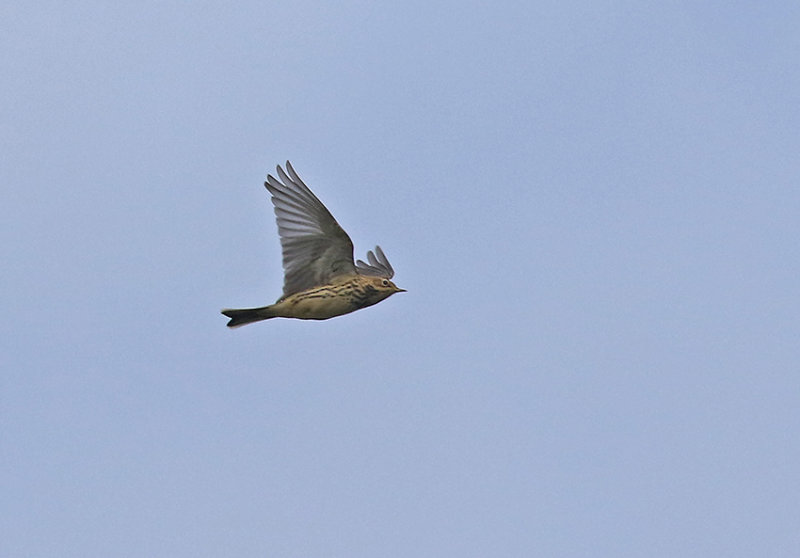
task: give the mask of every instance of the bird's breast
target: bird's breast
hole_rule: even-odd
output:
[[[344,284],[316,287],[292,295],[273,305],[273,309],[282,316],[303,319],[322,320],[349,313],[362,307],[359,303],[360,296],[358,286],[348,283]]]

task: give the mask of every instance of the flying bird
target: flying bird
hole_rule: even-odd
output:
[[[316,320],[323,320],[342,315],[376,304],[398,292],[406,292],[393,283],[394,270],[379,246],[367,253],[367,263],[361,260],[354,262],[352,241],[327,209],[298,176],[288,160],[285,171],[277,165],[278,179],[269,174],[264,185],[271,194],[281,243],[284,273],[283,295],[272,305],[247,309],[225,309],[221,312],[231,320],[226,325],[232,328],[276,317]]]

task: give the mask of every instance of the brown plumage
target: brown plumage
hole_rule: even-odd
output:
[[[227,326],[234,327],[275,317],[322,320],[349,313],[375,304],[398,292],[406,292],[392,283],[394,271],[380,247],[367,253],[368,264],[360,260],[354,262],[352,241],[321,202],[302,181],[287,160],[286,171],[277,166],[278,179],[269,174],[265,186],[271,194],[282,247],[284,274],[283,296],[274,304],[258,308],[244,309],[226,309],[221,312],[230,319]]]

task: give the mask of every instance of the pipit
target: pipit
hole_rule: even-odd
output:
[[[276,317],[323,320],[349,313],[378,303],[397,292],[406,292],[390,281],[395,272],[380,247],[367,252],[368,264],[361,260],[354,263],[352,241],[327,209],[303,182],[287,160],[286,171],[277,166],[278,179],[268,174],[265,186],[272,196],[282,251],[284,274],[283,294],[275,304],[258,308],[221,310],[229,318],[228,327],[235,327]]]

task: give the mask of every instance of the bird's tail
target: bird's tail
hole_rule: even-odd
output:
[[[270,305],[265,307],[246,309],[225,309],[220,312],[231,319],[227,324],[227,327],[234,328],[251,323],[276,317],[276,315],[272,310]]]

